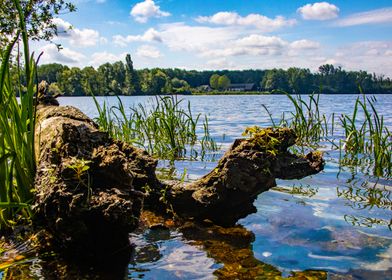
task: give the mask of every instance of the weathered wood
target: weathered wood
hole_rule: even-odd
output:
[[[171,211],[180,218],[208,219],[219,225],[231,225],[237,223],[238,219],[256,211],[253,203],[258,194],[275,186],[275,178],[290,179],[302,177],[319,172],[323,167],[323,160],[319,154],[310,154],[305,157],[296,156],[289,153],[286,148],[294,144],[295,135],[291,129],[270,130],[270,134],[279,141],[273,153],[253,139],[237,140],[219,162],[216,168],[200,179],[192,183],[172,182],[160,182],[157,178],[155,172],[157,161],[143,150],[115,140],[99,130],[96,124],[79,110],[73,107],[51,106],[43,106],[38,109],[35,133],[38,140],[35,150],[38,163],[36,182],[36,198],[34,204],[36,215],[36,224],[45,227],[55,237],[53,241],[59,246],[73,251],[94,254],[126,246],[128,233],[136,228],[144,199],[145,207],[159,211]]]

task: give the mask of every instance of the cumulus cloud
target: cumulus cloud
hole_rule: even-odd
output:
[[[99,43],[105,43],[107,42],[106,38],[100,36],[99,32],[95,30],[91,29],[80,29],[72,27],[70,23],[63,20],[59,18],[53,18],[53,22],[57,27],[57,34],[58,32],[57,38],[62,39],[68,39],[70,44],[74,46],[81,47],[89,47],[97,45]]]
[[[296,24],[296,20],[292,19],[286,19],[282,16],[278,16],[273,19],[267,17],[259,14],[250,14],[244,17],[235,12],[219,12],[211,16],[200,16],[195,20],[201,23],[211,23],[221,25],[230,25],[249,26],[253,26],[261,30],[266,32],[273,31],[282,27],[288,26],[292,26]]]
[[[131,35],[125,36],[117,35],[113,36],[113,43],[119,46],[124,47],[129,43],[136,42],[161,42],[162,40],[161,36],[159,32],[153,28],[149,28],[143,35]]]
[[[229,59],[225,58],[216,58],[218,59],[214,59],[207,61],[207,63],[208,67],[212,69],[220,69],[218,70],[227,69],[233,69],[235,66],[235,64],[227,60]]]
[[[243,32],[243,31],[230,27],[215,27],[217,28],[202,26],[192,26],[181,23],[174,23],[168,24],[161,25],[161,32],[162,42],[172,50],[179,51],[192,51],[199,52],[224,45],[229,41],[238,38]]]
[[[298,40],[293,42],[290,44],[291,48],[296,49],[302,50],[307,49],[316,49],[320,48],[320,43],[318,42],[313,41],[305,39],[301,39],[303,40]]]
[[[380,9],[354,14],[343,19],[337,21],[335,25],[342,26],[351,26],[367,24],[392,23],[392,8],[386,8],[384,9]]]
[[[137,49],[136,54],[137,56],[147,58],[158,58],[162,56],[162,55],[158,49],[153,46],[147,45],[142,45]]]
[[[256,34],[254,34],[235,40],[226,45],[225,47],[216,49],[212,49],[205,51],[200,55],[205,56],[209,56],[213,57],[217,56],[221,56],[225,57],[230,56],[240,56],[249,55],[253,56],[264,55],[279,55],[287,44],[287,42],[280,38],[275,36],[264,36]]]
[[[119,61],[121,61],[125,59],[126,53],[119,54],[115,54],[105,51],[103,52],[96,52],[91,55],[90,63],[92,66],[97,67],[107,62],[112,63]]]
[[[169,12],[162,11],[159,6],[155,4],[156,3],[152,0],[147,0],[138,3],[131,9],[130,14],[135,20],[136,21],[142,23],[146,23],[149,19],[150,18],[155,18],[171,16]]]
[[[39,49],[43,52],[43,54],[41,60],[42,63],[52,63],[54,62],[68,64],[79,64],[85,57],[84,55],[78,52],[72,50],[68,48],[63,48],[60,50],[53,44],[48,44]]]
[[[300,7],[297,11],[302,17],[303,19],[308,20],[325,20],[332,19],[338,17],[339,9],[338,7],[334,5],[327,2],[316,2],[318,3],[311,4],[307,4],[304,6]]]

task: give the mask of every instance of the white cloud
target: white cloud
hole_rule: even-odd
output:
[[[200,16],[195,20],[201,23],[210,23],[222,25],[230,25],[249,26],[253,26],[261,30],[266,32],[273,31],[282,27],[288,26],[292,26],[296,24],[296,20],[292,19],[286,19],[282,16],[278,16],[273,19],[267,17],[259,14],[250,14],[244,17],[235,12],[219,12],[211,16]]]
[[[335,25],[342,26],[351,26],[367,24],[391,23],[392,23],[392,8],[384,8],[386,9],[381,9],[375,10],[359,13],[354,14],[343,19],[337,21]]]
[[[242,32],[242,31],[235,28],[228,27],[216,28],[201,26],[192,26],[181,23],[174,23],[170,24],[161,25],[161,32],[162,42],[172,50],[178,51],[199,52],[226,44],[228,41],[236,39]]]
[[[57,38],[62,39],[68,39],[70,44],[74,46],[81,47],[88,47],[95,46],[99,43],[106,43],[107,39],[100,36],[99,32],[95,30],[91,29],[80,29],[72,27],[70,23],[63,20],[59,18],[54,18],[53,23],[57,26],[57,30],[58,34]]]
[[[320,48],[320,43],[318,42],[313,41],[305,39],[301,39],[303,40],[298,40],[293,42],[290,44],[291,48],[296,49],[302,50],[307,49],[316,49]]]
[[[148,45],[142,45],[137,49],[136,54],[137,56],[147,58],[158,58],[162,56],[162,55],[158,49],[152,46]]]
[[[62,48],[59,52],[59,49],[53,44],[49,44],[45,45],[41,48],[39,48],[39,52],[43,51],[43,54],[41,58],[41,63],[52,63],[54,62],[68,64],[79,64],[85,57],[84,55],[78,52],[72,50],[68,48]]]
[[[286,42],[280,38],[276,36],[265,36],[253,34],[252,35],[242,38],[236,41],[236,44],[240,46],[249,47],[261,47],[276,48],[280,48],[286,45]]]
[[[126,36],[117,35],[113,36],[113,41],[116,45],[124,47],[129,43],[136,42],[152,42],[156,41],[157,42],[161,42],[162,40],[160,33],[153,28],[149,28],[143,35],[129,35],[125,37]]]
[[[103,52],[97,52],[92,54],[90,59],[89,64],[95,67],[97,67],[107,62],[112,63],[119,61],[123,61],[125,59],[126,53],[119,54],[115,54],[105,51]]]
[[[155,4],[156,3],[152,0],[145,0],[144,2],[140,2],[135,5],[130,12],[130,15],[138,22],[142,23],[146,23],[147,22],[149,18],[155,18],[171,16],[169,12],[162,11],[159,6]]]
[[[227,60],[229,59],[226,58],[216,58],[218,59],[214,59],[207,61],[207,65],[212,69],[220,69],[218,70],[227,69],[233,69],[235,66],[235,64]]]
[[[365,70],[371,73],[374,72],[378,74],[385,74],[391,77],[392,75],[392,56],[385,55],[392,49],[392,41],[363,41],[342,46],[337,50],[335,56],[330,58],[330,62],[333,62],[340,65],[344,68],[348,70]]]
[[[339,9],[338,7],[334,5],[327,2],[316,2],[318,3],[310,4],[306,4],[305,6],[301,7],[296,11],[300,14],[301,14],[302,18],[306,20],[325,20],[332,19],[338,17]]]

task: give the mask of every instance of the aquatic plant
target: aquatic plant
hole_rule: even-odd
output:
[[[35,107],[34,96],[37,88],[36,77],[37,64],[32,55],[30,55],[26,24],[21,6],[19,0],[13,0],[18,12],[19,27],[15,35],[5,49],[0,50],[1,59],[0,78],[0,190],[0,224],[1,228],[13,226],[19,219],[31,217],[30,204],[32,197],[32,193],[35,170],[34,143]],[[16,76],[11,74],[11,54],[18,42],[18,46],[16,60]],[[22,71],[20,64],[19,40],[21,37],[23,45],[24,66]],[[21,82],[23,75],[24,85]],[[18,101],[17,96],[20,97]]]
[[[107,132],[114,138],[143,147],[151,154],[159,158],[172,160],[179,159],[189,156],[194,159],[201,153],[203,158],[207,150],[216,151],[218,147],[209,132],[208,119],[206,116],[203,122],[204,136],[199,140],[196,132],[201,114],[194,117],[191,110],[190,101],[185,108],[182,106],[183,100],[178,100],[176,96],[156,96],[155,101],[150,104],[139,104],[130,108],[130,113],[128,116],[120,98],[118,98],[118,104],[109,108],[105,101],[101,107],[94,96],[95,103],[99,114],[96,120],[101,129]],[[201,146],[198,152],[196,145]]]
[[[294,107],[294,112],[290,112],[291,116],[289,119],[285,119],[285,116],[283,115],[280,121],[280,126],[286,125],[293,129],[297,135],[297,144],[302,145],[311,145],[318,144],[322,139],[328,135],[328,124],[326,115],[320,113],[319,106],[320,94],[316,94],[314,93],[307,96],[309,100],[303,99],[301,95],[295,95],[295,96],[285,93],[291,102]]]
[[[345,152],[340,158],[340,162],[344,165],[351,164],[359,164],[364,163],[373,166],[373,173],[377,176],[391,176],[392,166],[392,135],[388,128],[384,123],[384,117],[378,113],[375,107],[377,101],[375,97],[367,97],[363,94],[362,99],[358,97],[355,103],[353,112],[351,116],[345,115],[341,115],[340,119],[344,132],[345,138],[340,146]],[[362,111],[362,119],[360,114]]]
[[[340,151],[339,162],[341,166],[358,166],[364,169],[372,168],[374,176],[385,176],[390,177],[392,173],[392,135],[388,128],[384,122],[384,117],[380,115],[375,106],[377,101],[375,97],[368,97],[364,94],[356,99],[352,115],[342,114],[339,118],[339,122],[335,124],[335,113],[332,113],[329,117],[321,113],[319,107],[320,94],[310,94],[307,101],[299,95],[295,96],[285,93],[294,107],[294,111],[290,112],[291,117],[287,118],[283,113],[279,121],[274,120],[272,114],[265,105],[261,105],[267,113],[273,127],[290,127],[297,133],[297,147],[303,148],[305,146],[317,146],[323,141],[329,141],[333,147]],[[333,136],[338,125],[343,129],[344,137],[337,145]]]

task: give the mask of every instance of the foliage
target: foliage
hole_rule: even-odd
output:
[[[218,89],[223,90],[224,90],[228,89],[231,83],[230,79],[225,75],[223,75],[219,77],[218,82]]]
[[[260,86],[260,91],[255,93],[272,92],[278,90],[293,94],[310,94],[314,92],[319,92],[327,94],[342,93],[359,94],[358,85],[364,90],[373,94],[382,93],[392,93],[392,79],[381,76],[371,75],[364,71],[352,71],[348,72],[339,67],[336,68],[332,65],[321,65],[318,73],[311,73],[309,69],[293,68],[286,69],[254,70],[231,71],[227,70],[219,71],[202,71],[174,69],[162,69],[158,68],[135,70],[129,53],[125,58],[125,62],[105,63],[97,68],[87,67],[83,69],[75,68],[70,69],[66,66],[55,64],[42,65],[39,69],[39,81],[45,79],[50,83],[57,82],[64,95],[129,95],[186,94],[196,91],[198,87],[209,85],[217,92],[208,92],[208,94],[228,94],[223,90],[228,88],[230,84],[239,83],[253,83]],[[79,82],[83,83],[81,87],[76,86]]]
[[[220,76],[218,74],[215,74],[211,75],[209,82],[210,85],[212,89],[218,89],[219,87],[219,80]]]
[[[191,158],[196,158],[200,152],[203,157],[206,150],[216,150],[217,146],[209,134],[208,121],[206,116],[203,124],[204,130],[204,135],[199,142],[196,132],[201,114],[193,117],[189,101],[185,109],[182,104],[184,100],[178,100],[176,96],[157,96],[154,102],[147,104],[139,103],[137,106],[130,108],[132,113],[128,116],[120,98],[118,98],[118,105],[110,108],[104,102],[102,107],[94,96],[94,98],[99,114],[96,120],[101,129],[107,132],[114,138],[143,147],[151,154],[160,158],[169,160],[180,159],[190,155]],[[195,147],[199,143],[202,151],[198,151]]]
[[[26,37],[35,40],[43,39],[48,41],[55,34],[57,34],[57,28],[53,21],[53,17],[61,12],[68,11],[70,12],[75,11],[75,6],[70,2],[63,0],[21,0],[17,1],[13,0],[2,0],[0,3],[0,27],[1,31],[0,38],[0,47],[4,47],[10,43],[10,38],[14,38],[18,32],[24,32]],[[20,20],[23,19],[24,30],[20,30]],[[23,14],[23,18],[21,18],[19,13],[21,10]]]
[[[30,26],[25,22],[30,13],[30,8],[26,8],[26,3],[18,0],[14,0],[8,3],[10,5],[9,9],[16,12],[14,22],[9,25],[16,29],[15,32],[10,33],[13,37],[11,41],[5,49],[0,49],[1,60],[0,77],[0,167],[0,227],[11,227],[18,219],[25,218],[29,218],[31,214],[29,204],[32,199],[32,193],[35,170],[34,143],[35,105],[33,100],[36,89],[36,63],[32,55],[29,54],[28,35]],[[20,83],[20,79],[12,79],[10,72],[10,55],[17,41],[21,36],[24,49],[24,73],[19,68],[17,73],[19,77],[24,76],[25,86]],[[18,102],[16,95],[21,96]],[[19,54],[17,58],[20,66]]]

